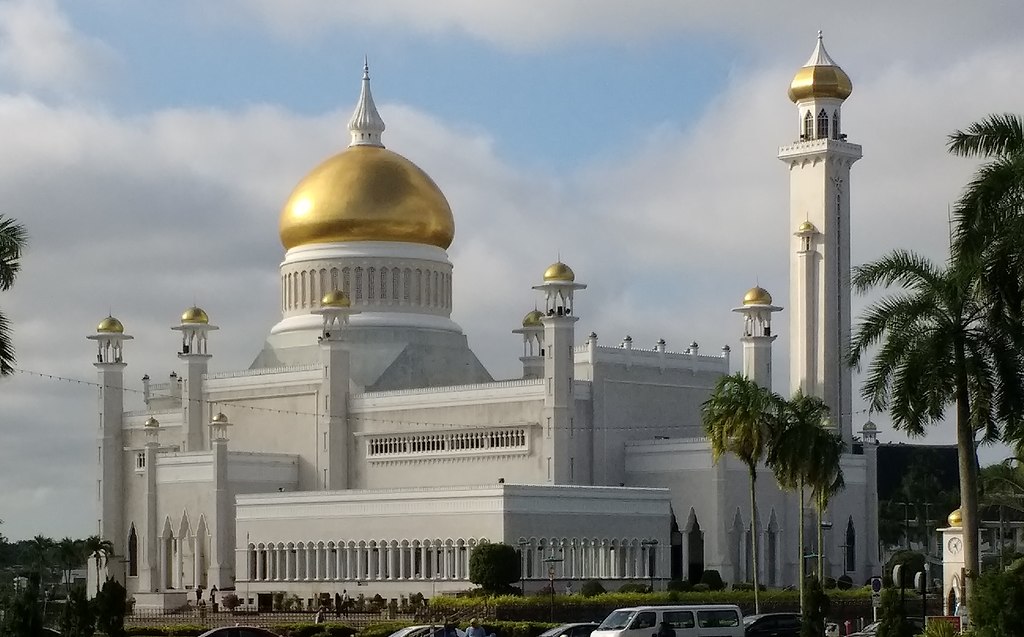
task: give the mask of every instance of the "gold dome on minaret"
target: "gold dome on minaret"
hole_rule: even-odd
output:
[[[120,334],[124,332],[124,326],[119,320],[112,316],[108,316],[101,321],[97,326],[96,331],[99,333],[115,333]]]
[[[853,89],[852,82],[847,74],[830,57],[824,47],[821,34],[819,30],[817,43],[813,52],[807,63],[798,70],[791,83],[788,94],[793,102],[814,98],[825,98],[846,99],[851,94]]]
[[[182,324],[194,323],[205,324],[209,324],[209,318],[207,314],[203,309],[196,306],[194,306],[185,310],[182,314],[180,320]]]
[[[548,267],[544,273],[543,278],[545,282],[557,281],[574,282],[575,275],[572,269],[565,263],[558,261]]]
[[[369,87],[368,67],[364,65],[363,83],[359,102],[349,124],[352,140],[350,147],[323,162],[302,179],[290,195],[281,212],[279,226],[280,239],[286,249],[308,244],[357,241],[388,241],[433,245],[446,250],[454,239],[455,223],[449,204],[437,185],[426,173],[406,158],[385,148],[379,139],[385,127],[373,102]]]
[[[743,305],[771,305],[773,300],[769,292],[760,286],[756,286],[748,290],[743,299]]]
[[[962,512],[960,508],[957,508],[948,515],[947,522],[950,527],[962,527]]]

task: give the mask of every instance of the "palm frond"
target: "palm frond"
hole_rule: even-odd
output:
[[[13,220],[0,215],[0,291],[10,289],[20,269],[20,258],[27,243],[27,233],[24,227]]]
[[[948,137],[948,151],[952,154],[960,156],[996,156],[1024,152],[1024,121],[1020,116],[1009,113],[993,114],[978,122],[973,123],[964,131],[957,130]]]
[[[914,289],[935,287],[938,280],[942,275],[942,271],[931,261],[925,257],[908,250],[899,249],[872,262],[854,268],[851,284],[858,293],[864,293],[878,286],[889,287],[897,282],[902,287]]]

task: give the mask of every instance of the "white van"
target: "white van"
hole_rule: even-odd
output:
[[[654,637],[661,622],[667,622],[677,637],[744,637],[741,611],[737,605],[679,605],[677,606],[646,606],[617,609],[610,614],[591,635],[591,637]]]

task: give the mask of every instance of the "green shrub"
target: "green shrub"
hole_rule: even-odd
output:
[[[882,590],[881,601],[881,607],[879,613],[880,624],[877,633],[878,637],[911,637],[914,633],[912,628],[904,619],[902,606],[900,600],[900,593],[897,588],[889,587]]]
[[[619,593],[650,593],[651,591],[648,585],[640,583],[625,583],[618,590]]]
[[[309,622],[297,622],[299,623],[275,625],[269,630],[283,637],[318,637],[322,635],[328,637],[351,637],[357,633],[357,629],[346,624],[338,623],[333,623],[317,624]]]
[[[580,591],[581,595],[585,597],[591,597],[605,593],[607,591],[600,582],[596,580],[588,580],[582,584]]]
[[[970,609],[972,622],[978,637],[999,637],[1011,635],[1024,635],[1024,569],[1013,568],[1003,572],[996,571],[985,573],[977,578]]]
[[[403,621],[389,621],[370,624],[357,633],[358,637],[387,637],[392,633],[402,628],[413,625],[413,622]]]
[[[703,572],[700,583],[708,585],[709,589],[713,591],[717,591],[724,590],[725,586],[725,582],[723,581],[719,572],[714,569],[710,569]]]
[[[667,586],[667,591],[672,592],[678,592],[682,593],[691,591],[693,589],[693,585],[688,580],[671,580]]]
[[[520,573],[521,561],[518,551],[510,545],[498,543],[487,543],[477,546],[471,555],[469,569],[469,580],[487,591],[498,593],[507,592],[512,584],[520,580]]]
[[[801,626],[801,637],[817,637],[824,634],[825,620],[829,613],[830,607],[829,595],[825,594],[816,576],[811,575],[805,581],[805,585]]]
[[[108,579],[103,585],[99,593],[92,602],[96,617],[96,628],[110,637],[121,637],[125,636],[124,623],[124,617],[128,610],[128,602],[126,589],[114,579]]]

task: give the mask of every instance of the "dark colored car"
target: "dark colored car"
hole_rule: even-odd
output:
[[[801,624],[800,615],[796,613],[768,613],[748,616],[743,618],[745,637],[799,637]]]
[[[591,633],[600,625],[597,623],[567,623],[548,630],[542,633],[537,637],[590,637]]]
[[[270,631],[260,627],[238,626],[226,626],[213,629],[202,634],[200,637],[281,637]]]

